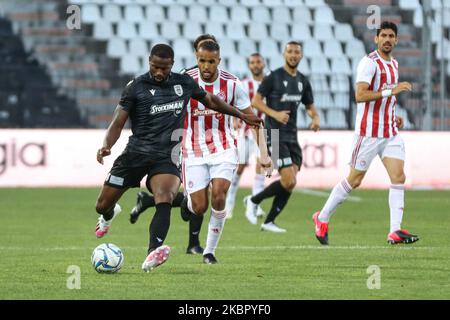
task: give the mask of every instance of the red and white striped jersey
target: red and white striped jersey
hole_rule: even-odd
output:
[[[196,100],[191,99],[187,107],[187,113],[185,117],[184,133],[182,145],[182,153],[184,158],[198,157],[206,157],[210,155],[218,153],[231,148],[236,148],[237,143],[233,131],[232,117],[207,108],[201,103]],[[248,95],[245,91],[240,80],[235,76],[223,70],[219,69],[219,77],[212,83],[206,83],[201,79],[199,68],[186,71],[204,90],[217,96],[227,103],[239,109],[247,109],[250,105],[250,101]]]
[[[369,137],[388,138],[397,135],[398,131],[395,119],[396,96],[391,96],[386,98],[382,98],[375,101],[358,103],[357,106],[357,112],[355,128],[355,132],[357,135]],[[382,59],[376,50],[362,59],[358,65],[356,83],[361,82],[369,83],[369,90],[379,92],[386,89],[392,89],[398,84],[398,63],[393,57],[390,62]]]
[[[257,92],[258,89],[261,82],[252,78],[246,78],[242,80],[242,82],[244,89],[247,93],[251,102],[252,99]],[[244,125],[239,132],[239,136],[248,136],[250,132],[250,127],[248,124],[244,124]],[[255,113],[259,118],[263,118],[263,113],[257,109],[253,108],[253,110]]]

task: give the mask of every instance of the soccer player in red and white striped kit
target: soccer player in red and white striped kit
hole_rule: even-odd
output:
[[[387,239],[391,244],[416,242],[419,238],[405,230],[401,229],[404,205],[404,185],[406,177],[404,171],[405,148],[404,143],[397,130],[403,128],[403,119],[395,115],[396,96],[401,93],[411,91],[413,86],[407,82],[399,82],[399,71],[398,62],[392,56],[392,52],[398,41],[397,35],[398,31],[397,27],[393,22],[382,22],[375,38],[377,50],[362,58],[357,70],[356,87],[357,114],[356,118],[355,133],[350,163],[350,172],[347,178],[338,183],[332,191],[323,208],[313,215],[316,237],[322,245],[328,245],[328,226],[330,218],[340,204],[346,200],[351,191],[360,185],[373,159],[378,155],[381,159],[390,178],[391,184],[389,192],[390,222],[390,230]]]

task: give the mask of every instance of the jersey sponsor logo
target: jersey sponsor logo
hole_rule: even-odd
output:
[[[217,117],[218,112],[214,110],[208,109],[203,110],[195,109],[193,113],[194,118],[195,117],[204,116],[216,115]]]
[[[397,85],[395,83],[391,84],[384,83],[381,89],[381,91],[385,90],[388,89],[386,90],[391,90],[395,88]]]
[[[226,96],[224,92],[220,91],[216,96],[222,100],[223,101],[225,101],[225,98]]]
[[[156,91],[155,89],[149,89],[150,93],[154,96]]]
[[[285,93],[285,94],[282,95],[281,102],[300,102],[302,99],[302,95],[290,95]]]
[[[178,96],[182,96],[183,94],[183,89],[181,85],[174,85],[174,87],[173,87],[175,92]]]
[[[298,88],[299,92],[302,92],[303,90],[303,83],[302,82],[298,82]]]
[[[183,108],[184,102],[183,100],[179,100],[174,102],[173,102],[162,105],[154,105],[150,107],[150,114],[152,115],[160,113],[174,111],[174,115],[178,115],[182,112]]]

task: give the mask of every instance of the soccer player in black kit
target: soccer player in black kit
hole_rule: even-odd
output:
[[[204,215],[191,215],[189,219],[189,233],[188,246],[186,252],[188,254],[203,254],[203,248],[201,247],[199,238],[202,224],[204,219]],[[155,206],[155,197],[144,191],[140,191],[137,195],[137,199],[135,207],[132,210],[130,214],[130,221],[133,225],[137,221],[141,213],[147,209]],[[194,50],[194,54],[197,55],[198,48],[200,44],[206,41],[212,41],[217,43],[216,38],[210,34],[202,34],[196,38],[193,44]],[[179,192],[172,203],[172,207],[180,207],[185,197],[183,192]],[[184,74],[188,71],[198,67],[197,65],[183,69],[179,73]]]
[[[300,43],[292,41],[286,45],[284,52],[285,66],[275,70],[263,79],[257,93],[252,100],[252,106],[266,114],[265,125],[268,131],[268,145],[272,153],[278,145],[279,158],[275,159],[281,179],[272,183],[261,192],[253,196],[249,196],[244,199],[248,215],[256,215],[257,207],[263,200],[274,196],[273,204],[265,221],[261,226],[261,230],[276,232],[286,232],[286,230],[277,226],[274,222],[287,203],[291,194],[297,183],[296,176],[302,165],[302,152],[297,137],[297,110],[301,103],[305,105],[308,116],[313,120],[309,127],[316,132],[320,127],[320,119],[315,107],[311,85],[307,78],[296,69],[303,56]],[[279,141],[271,141],[272,130],[279,130]]]
[[[102,147],[97,151],[97,161],[103,165],[103,158],[111,154],[111,149],[118,139],[128,118],[130,118],[132,134],[124,151],[115,161],[104,183],[96,204],[96,211],[100,214],[95,233],[98,238],[104,237],[109,230],[112,220],[122,211],[116,201],[131,187],[139,187],[141,179],[147,175],[146,186],[155,196],[156,211],[149,228],[150,238],[147,257],[142,264],[143,271],[149,271],[165,262],[170,252],[170,247],[162,245],[167,235],[170,223],[170,213],[173,201],[178,192],[180,184],[180,173],[178,167],[172,160],[172,152],[179,142],[171,137],[175,130],[183,128],[187,104],[191,98],[198,100],[211,109],[240,118],[251,125],[257,126],[262,121],[252,114],[243,114],[217,97],[206,92],[189,76],[170,72],[174,61],[174,53],[170,45],[158,44],[152,48],[149,59],[150,71],[129,82],[123,92],[105,136]]]

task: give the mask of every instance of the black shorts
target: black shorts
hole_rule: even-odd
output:
[[[180,178],[180,171],[176,165],[171,160],[171,159],[155,161],[151,159],[147,155],[138,153],[124,152],[116,159],[104,183],[106,185],[119,189],[136,187],[140,187],[140,183],[143,177],[147,176],[147,181],[153,176],[159,174],[172,174]]]
[[[297,165],[298,169],[300,170],[302,163],[302,151],[300,145],[296,142],[287,142],[279,141],[279,151],[278,158],[273,160],[276,165],[275,167],[279,170],[286,167],[292,166],[293,164]],[[269,143],[269,152],[272,157],[272,147]]]

